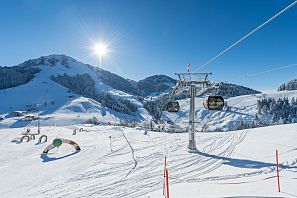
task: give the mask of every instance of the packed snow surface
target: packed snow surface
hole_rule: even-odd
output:
[[[170,197],[297,197],[296,183],[297,175],[297,124],[260,128],[228,132],[212,132],[196,133],[197,153],[189,153],[187,149],[188,133],[162,133],[149,131],[146,136],[142,130],[113,126],[72,125],[64,126],[43,126],[40,133],[48,136],[48,142],[37,144],[40,135],[36,135],[36,139],[28,142],[18,143],[19,139],[24,132],[24,128],[10,128],[0,129],[0,176],[0,190],[1,198],[21,198],[25,197],[32,198],[49,197],[53,198],[64,197],[162,197],[164,159],[167,155],[170,189]],[[42,154],[44,148],[58,137],[72,140],[80,145],[81,151],[77,153],[71,145],[63,144],[58,148],[54,148],[46,155]],[[277,193],[277,181],[275,169],[276,165],[275,154],[277,148],[279,152],[281,189],[281,193]],[[84,129],[73,136],[73,131],[76,127]],[[30,133],[37,133],[37,128],[32,128]]]

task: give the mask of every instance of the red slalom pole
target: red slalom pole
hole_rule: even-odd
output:
[[[277,173],[278,185],[278,192],[280,192],[280,185],[279,172],[279,168],[277,167],[279,167],[278,163],[279,165],[278,160],[278,151],[276,148],[276,169]]]
[[[167,198],[169,198],[169,182],[168,173],[168,169],[166,166],[166,180],[167,186],[166,184],[167,190],[166,188],[167,192]]]
[[[163,194],[165,198],[169,198],[169,183],[168,172],[166,158],[165,156],[164,171],[164,177],[163,190]]]

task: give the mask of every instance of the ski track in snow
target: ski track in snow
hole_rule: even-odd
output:
[[[219,168],[225,162],[222,159],[210,157],[197,153],[185,153],[186,142],[181,140],[176,134],[168,134],[171,138],[154,137],[147,144],[143,144],[142,141],[137,141],[131,134],[127,134],[127,141],[130,139],[131,148],[124,144],[110,153],[94,160],[94,162],[88,170],[59,183],[50,183],[38,193],[30,195],[29,197],[100,197],[138,197],[162,188],[163,178],[164,156],[167,156],[171,182],[172,183],[198,182],[228,179],[233,176],[201,178],[205,175]],[[246,132],[244,131],[229,133],[219,133],[212,138],[203,139],[199,141],[205,141],[207,142],[200,152],[223,157],[229,157],[236,146],[245,138]],[[132,146],[135,150],[135,157],[129,161],[121,162],[120,159],[127,155],[131,155],[131,150]],[[174,156],[175,160],[170,160],[170,156]],[[124,137],[117,136],[117,140]],[[116,132],[121,132],[118,128]],[[239,176],[234,174],[234,178]],[[134,165],[137,160],[137,166]],[[162,145],[161,147],[156,145]]]

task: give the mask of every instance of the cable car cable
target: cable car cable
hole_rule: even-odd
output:
[[[278,71],[293,67],[297,67],[297,63],[293,64],[288,65],[275,68],[271,69],[258,72],[254,73],[241,76],[230,81],[222,81],[227,83],[229,82],[232,82],[233,80],[234,84],[236,80],[239,80],[252,77],[264,74]]]
[[[270,69],[265,71],[259,72],[252,74],[246,75],[240,78],[245,78],[252,77],[267,73],[278,71],[288,68],[292,67],[297,66],[297,64],[292,64],[288,65],[277,68]]]
[[[219,57],[224,54],[232,48],[247,38],[258,30],[260,29],[273,20],[295,5],[297,4],[297,0],[296,0],[288,6],[279,12],[268,20],[266,21],[262,24],[253,30],[237,41],[212,58],[207,61],[207,62],[203,64],[197,69],[195,71],[199,70],[204,67],[206,66],[215,60]]]

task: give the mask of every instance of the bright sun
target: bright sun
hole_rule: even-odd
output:
[[[100,56],[100,57],[105,55],[107,52],[107,50],[106,45],[102,44],[103,43],[99,43],[95,45],[93,51],[94,49],[94,53],[99,56]]]

